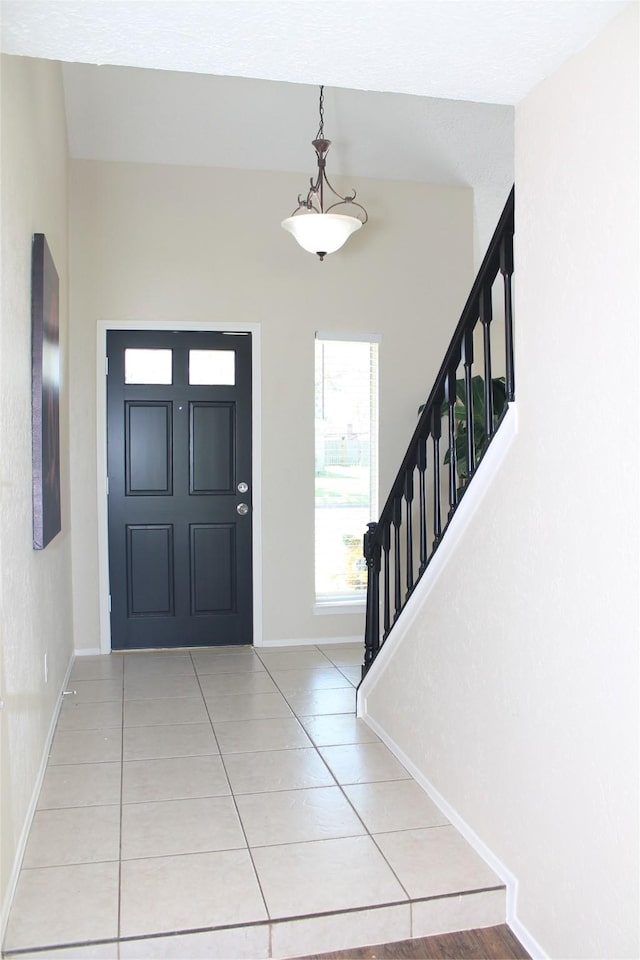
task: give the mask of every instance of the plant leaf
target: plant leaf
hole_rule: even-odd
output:
[[[480,410],[484,411],[484,379],[478,375],[472,378],[472,394],[474,410]]]

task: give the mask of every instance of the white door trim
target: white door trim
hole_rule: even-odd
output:
[[[252,458],[253,510],[253,644],[262,647],[262,565],[261,510],[261,326],[253,323],[244,324],[213,322],[123,321],[99,321],[97,328],[97,422],[96,426],[97,446],[97,507],[98,525],[100,652],[104,654],[111,652],[111,640],[109,598],[107,469],[107,420],[106,387],[107,330],[147,330],[208,331],[238,333],[246,332],[252,334]]]

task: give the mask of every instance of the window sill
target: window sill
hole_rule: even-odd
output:
[[[366,611],[366,602],[363,600],[352,601],[348,600],[338,601],[316,602],[313,607],[313,611],[314,615],[333,615],[356,614],[364,614]]]

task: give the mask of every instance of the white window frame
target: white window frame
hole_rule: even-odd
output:
[[[378,345],[377,372],[378,388],[375,399],[376,408],[374,415],[376,430],[376,481],[374,495],[371,505],[371,521],[377,518],[379,483],[379,395],[380,369],[380,353],[381,335],[373,332],[333,331],[319,330],[315,332],[314,350],[315,355],[315,342],[325,340],[331,341],[364,342]],[[317,615],[354,614],[363,614],[366,609],[366,596],[326,595],[318,596],[315,592],[315,494],[314,494],[314,596],[313,613]]]

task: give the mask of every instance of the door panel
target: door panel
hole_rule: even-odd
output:
[[[107,404],[109,500],[109,561],[112,643],[114,649],[240,644],[252,643],[251,400],[251,336],[212,333],[109,331],[107,335],[108,372]],[[250,508],[243,515],[236,510],[241,502]],[[244,493],[238,492],[239,483],[250,485]]]
[[[174,578],[173,563],[174,553],[172,525],[153,525],[141,526],[127,525],[126,531],[127,539],[127,608],[129,617],[154,616],[174,616]]]
[[[235,430],[233,405],[229,404],[201,403],[190,403],[191,423],[191,474],[190,493],[195,494],[231,494],[233,490],[235,452],[234,448]]]
[[[126,427],[125,454],[127,467],[126,474],[126,495],[172,495],[172,405],[168,403],[143,403],[126,401],[125,406]]]
[[[191,543],[192,587],[192,611],[194,615],[231,612],[234,607],[235,579],[235,529],[229,525],[206,525],[200,524],[190,526]]]

